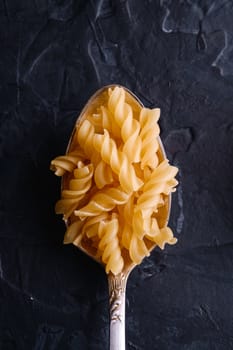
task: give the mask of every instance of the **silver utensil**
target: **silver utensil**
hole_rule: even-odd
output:
[[[129,275],[135,266],[126,255],[124,258],[125,264],[123,271],[117,275],[110,273],[108,275],[109,294],[110,312],[110,350],[125,350],[125,308],[126,286]],[[76,124],[69,141],[67,149],[67,153],[71,152],[75,147],[76,142],[74,137],[81,122],[89,115],[93,114],[97,107],[101,105],[106,97],[109,88],[113,88],[120,85],[110,85],[102,88],[95,93],[89,100],[82,111],[76,122]],[[143,106],[140,100],[129,90],[123,87],[126,93],[126,101],[130,104],[132,108],[139,111]],[[164,220],[163,224],[166,225],[169,219],[171,203],[171,195],[167,195],[165,202],[163,220]],[[81,241],[78,246],[83,252],[98,262],[102,264],[101,260],[94,255],[87,245],[83,245]],[[160,137],[159,140],[159,148],[158,155],[161,161],[166,158],[166,156]],[[68,188],[68,183],[69,179],[64,173],[62,180],[61,190]],[[157,245],[151,241],[150,251]],[[69,220],[66,220],[66,225],[69,226]]]

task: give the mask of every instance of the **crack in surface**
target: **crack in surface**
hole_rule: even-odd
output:
[[[205,34],[210,34],[216,32],[216,30],[221,30],[224,35],[224,45],[211,63],[212,66],[218,68],[222,76],[233,75],[233,65],[232,61],[233,51],[233,36],[231,33],[233,28],[231,19],[233,14],[233,9],[232,2],[226,1],[221,1],[215,0],[210,5],[207,1],[200,2],[185,2],[171,1],[161,2],[161,6],[165,13],[162,22],[162,28],[163,32],[168,34],[175,33],[193,34],[197,36],[196,43],[197,41],[197,51],[200,51],[200,39],[202,39],[201,44],[203,50],[207,50],[207,39]]]

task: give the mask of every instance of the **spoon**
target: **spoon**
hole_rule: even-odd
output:
[[[132,262],[128,254],[122,252],[124,259],[124,267],[121,273],[115,275],[111,272],[107,274],[108,279],[110,312],[110,350],[125,350],[125,308],[126,286],[129,275],[136,265],[136,264]],[[81,112],[77,120],[69,141],[66,153],[67,154],[74,151],[77,141],[75,141],[75,136],[80,125],[86,118],[94,113],[97,107],[103,104],[108,95],[108,90],[120,85],[110,85],[102,88],[95,93],[89,100]],[[120,87],[125,90],[126,101],[137,114],[144,107],[142,103],[131,91],[124,87]],[[162,217],[160,220],[161,227],[167,225],[170,213],[171,201],[171,194],[165,196],[165,203],[163,208]],[[90,246],[84,242],[80,241],[77,245],[79,249],[99,263],[103,264],[100,258],[96,257]],[[160,162],[166,159],[166,155],[160,138],[158,138],[159,147],[157,154]],[[66,172],[62,177],[61,191],[68,188],[70,177]],[[155,248],[156,244],[150,241],[147,245],[150,252]],[[70,219],[65,219],[66,226],[69,227],[70,223]]]

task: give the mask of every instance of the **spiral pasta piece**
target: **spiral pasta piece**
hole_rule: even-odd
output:
[[[91,159],[91,158],[93,154],[93,137],[95,132],[95,128],[94,127],[89,120],[88,121],[87,119],[83,121],[78,130],[77,135],[77,141],[84,151],[84,152],[87,157],[87,158]]]
[[[160,130],[157,123],[160,115],[160,111],[158,108],[154,109],[142,108],[139,119],[141,128],[140,136],[142,141],[141,158],[141,164],[142,170],[146,166],[150,166],[153,170],[157,166],[158,162],[158,157],[156,153],[159,147],[157,136],[158,138]]]
[[[124,142],[123,149],[123,153],[125,153],[130,161],[136,163],[140,161],[141,151],[142,145],[142,141],[139,135],[140,130],[140,126],[139,122],[135,119],[133,117],[132,110],[131,107],[127,114],[126,113],[125,120],[122,125],[121,131],[121,135]]]
[[[149,256],[149,251],[144,241],[138,237],[135,233],[133,233],[131,238],[129,250],[130,257],[135,264],[140,264],[142,260],[145,256]]]
[[[117,149],[116,143],[110,136],[107,130],[105,130],[103,135],[98,134],[94,135],[94,146],[96,150],[100,153],[103,160],[108,164],[109,164],[114,173],[116,173],[119,177],[119,181],[121,186],[124,191],[129,192],[136,191],[143,185],[143,181],[139,179],[136,175],[135,170],[133,166],[129,161],[126,155],[122,152]]]
[[[131,162],[139,162],[140,160],[141,147],[142,143],[141,139],[139,136],[140,127],[140,123],[133,117],[133,112],[131,106],[125,102],[125,91],[117,86],[113,91],[111,91],[108,103],[109,110],[112,112],[113,118],[114,121],[120,130],[118,133],[118,137],[120,134],[124,143],[123,147],[123,151],[128,157]]]
[[[121,243],[124,248],[129,249],[131,237],[132,235],[132,219],[134,211],[134,196],[131,196],[127,202],[124,206],[118,207],[118,211],[120,212],[120,217],[122,217],[122,223],[123,221],[122,228],[122,232]]]
[[[78,210],[75,210],[74,213],[77,216],[81,219],[82,219],[89,216],[94,216],[99,215],[103,212],[108,212],[110,211],[118,205],[120,205],[124,204],[128,201],[129,195],[129,194],[125,192],[119,187],[117,188],[110,188],[102,189],[104,190],[98,192],[92,197],[87,205]]]
[[[138,199],[136,208],[141,210],[145,210],[150,209],[156,210],[161,203],[163,203],[162,194],[166,194],[167,195],[172,192],[174,187],[178,183],[173,179],[177,172],[177,168],[169,165],[168,160],[164,160],[151,174],[150,178],[144,185],[142,189],[142,193]]]
[[[91,164],[85,166],[81,163],[80,168],[75,169],[73,173],[74,178],[70,180],[69,185],[69,190],[62,190],[62,198],[56,204],[55,209],[56,213],[64,215],[64,219],[67,220],[76,208],[77,206],[84,197],[87,192],[91,187],[92,183],[93,169],[93,165]]]
[[[98,113],[95,113],[86,117],[88,118],[85,120],[88,120],[94,127],[95,132],[102,132],[103,130],[102,123],[103,123],[102,119],[101,110],[102,109],[98,110]]]
[[[154,241],[161,249],[164,249],[166,243],[172,245],[174,245],[177,241],[177,240],[173,235],[173,234],[172,230],[168,227],[162,227],[157,234],[152,237],[153,236],[148,236],[150,240]]]
[[[95,166],[101,161],[100,156],[97,152],[93,152],[93,138],[96,131],[94,126],[89,119],[85,119],[81,124],[77,131],[77,140],[84,153],[86,158],[90,160],[91,163]]]
[[[158,224],[157,219],[152,216],[153,212],[153,210],[149,210],[145,211],[139,210],[136,206],[135,208],[132,215],[132,229],[135,235],[141,240],[147,235],[147,237],[153,237],[158,234],[159,230],[160,230]]]
[[[51,161],[51,165],[50,168],[53,172],[54,170],[55,175],[59,176],[63,176],[65,173],[65,172],[69,172],[71,173],[76,167],[78,162],[83,160],[85,157],[85,156],[82,150],[80,149],[77,150],[69,153],[67,155],[61,156],[56,157],[55,159]]]
[[[101,160],[95,169],[94,177],[97,188],[101,189],[102,188],[107,185],[111,184],[114,180],[112,171],[109,165],[102,160]]]
[[[84,223],[82,229],[82,233],[87,234],[85,235],[89,238],[98,237],[98,235],[99,225],[101,221],[106,220],[109,218],[109,213],[105,212],[105,213],[92,217],[87,217],[87,218]],[[84,222],[83,220],[82,222]]]
[[[121,127],[124,121],[124,115],[125,91],[119,87],[117,87],[113,90],[109,90],[109,93],[108,108],[112,116],[112,126],[111,130],[113,134],[116,138],[120,138],[121,136]]]
[[[145,234],[145,221],[143,217],[142,211],[138,210],[134,210],[132,220],[132,228],[135,235],[141,240],[142,240]]]
[[[109,110],[104,106],[101,106],[101,115],[102,123],[102,127],[103,131],[104,129],[108,130],[111,134],[112,132],[113,127],[112,126],[112,122]]]
[[[80,243],[83,236],[81,229],[82,229],[83,223],[83,222],[79,220],[74,222],[67,228],[64,238],[63,243],[66,244],[73,243],[73,244],[77,245]]]
[[[154,237],[158,235],[160,232],[160,230],[157,219],[156,218],[151,216],[152,217],[148,217],[145,221],[145,236],[149,239],[153,241]]]
[[[111,219],[107,221],[101,221],[99,227],[99,238],[100,236],[99,248],[102,253],[102,260],[106,265],[106,272],[108,273],[111,271],[116,275],[120,273],[124,266],[124,262],[123,258],[121,254],[121,250],[118,237],[119,223],[116,215],[113,214]]]

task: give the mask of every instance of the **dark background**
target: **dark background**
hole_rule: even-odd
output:
[[[60,181],[48,169],[52,158],[65,152],[67,142],[77,116],[90,95],[105,84],[120,83],[133,91],[149,107],[160,107],[162,112],[160,122],[162,137],[169,159],[179,168],[179,187],[174,196],[170,224],[179,243],[162,251],[156,249],[131,275],[128,282],[126,312],[127,350],[233,350],[233,166],[233,6],[232,1],[220,0],[187,1],[167,0],[84,1],[72,0],[0,0],[0,197],[0,350],[108,350],[109,332],[107,280],[103,269],[73,246],[62,246],[65,228],[61,219],[54,214],[54,204],[59,197]]]

